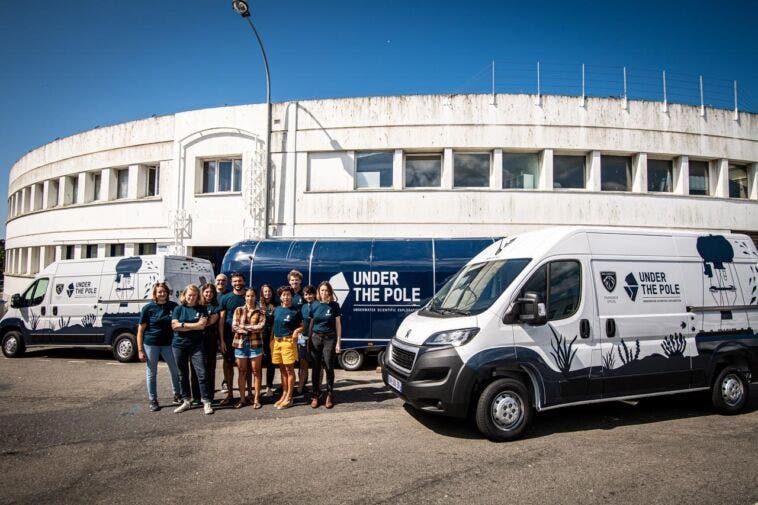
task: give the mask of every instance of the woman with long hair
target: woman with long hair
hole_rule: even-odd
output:
[[[302,323],[302,315],[300,309],[293,306],[293,300],[294,290],[289,286],[282,286],[277,291],[281,304],[274,311],[273,345],[272,354],[272,363],[279,365],[282,379],[282,396],[275,404],[277,409],[285,409],[291,407],[293,403],[293,392],[295,377],[294,364],[298,361],[297,344],[298,337],[303,330]]]
[[[320,400],[320,373],[322,364],[326,371],[326,396],[323,405],[330,410],[334,405],[334,371],[336,354],[341,353],[341,342],[342,328],[340,307],[336,300],[333,288],[329,282],[325,281],[319,284],[317,292],[319,303],[314,303],[311,310],[311,342],[313,369],[312,374],[313,393],[311,403],[311,408],[317,408]]]
[[[232,330],[234,334],[232,343],[238,369],[238,384],[240,395],[240,400],[234,407],[238,409],[248,405],[245,395],[245,388],[247,381],[248,371],[252,366],[252,373],[255,382],[254,387],[253,409],[261,408],[260,396],[262,377],[261,363],[263,356],[263,346],[262,331],[265,325],[265,317],[261,311],[256,305],[256,291],[252,288],[248,288],[245,293],[245,306],[235,308],[232,323]]]
[[[218,326],[220,307],[218,303],[216,287],[213,284],[207,283],[200,287],[201,295],[200,304],[204,306],[208,314],[208,321],[204,333],[202,345],[208,390],[209,398],[213,403],[215,392],[215,381],[217,357],[219,345],[219,333]],[[199,404],[201,395],[197,375],[194,367],[190,362],[190,368],[192,399],[192,405]]]
[[[263,331],[263,358],[262,365],[266,367],[266,380],[265,385],[266,387],[265,396],[271,396],[273,392],[274,375],[277,367],[271,363],[271,356],[273,340],[272,337],[275,305],[274,296],[274,291],[271,285],[267,284],[263,284],[260,289],[259,307],[265,318],[265,325]]]

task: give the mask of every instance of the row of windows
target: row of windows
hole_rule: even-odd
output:
[[[500,169],[502,174],[502,189],[538,189],[543,175],[542,153],[515,153],[503,152]],[[372,152],[356,152],[354,159],[354,188],[392,188],[395,151],[376,151]],[[492,165],[495,157],[493,153],[452,152],[453,188],[488,188],[491,184]],[[445,153],[403,153],[404,188],[441,188]],[[588,155],[554,155],[552,169],[552,189],[586,189],[588,180]],[[633,191],[634,160],[632,156],[600,155],[600,191]],[[641,168],[646,170],[646,191],[651,192],[674,192],[674,159],[650,159]],[[689,195],[711,195],[716,175],[715,160],[688,160]],[[728,169],[729,198],[748,198],[748,166],[730,162]],[[315,164],[311,159],[309,190],[345,189],[329,186],[329,166],[323,162],[326,158],[319,158]]]
[[[9,197],[8,204],[8,217],[14,217],[29,212],[62,206],[99,201],[125,199],[129,197],[130,182],[136,189],[135,198],[156,196],[159,194],[160,168],[156,165],[141,165],[136,173],[139,180],[130,181],[130,168],[101,170],[66,176],[34,184],[21,189]],[[103,176],[105,172],[111,179],[107,192],[103,188]],[[44,191],[47,184],[47,192]]]
[[[5,273],[9,274],[34,275],[57,259],[62,260],[80,258],[115,257],[124,256],[127,252],[125,243],[104,244],[104,254],[100,255],[100,246],[96,244],[68,245],[58,246],[46,246],[26,248],[15,248],[6,250],[6,258]],[[149,243],[135,243],[129,252],[134,254],[145,255],[157,253],[157,244]]]

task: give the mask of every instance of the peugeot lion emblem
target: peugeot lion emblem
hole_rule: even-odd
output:
[[[602,282],[607,291],[612,293],[617,285],[616,278],[616,272],[600,272]]]
[[[56,289],[56,294],[60,295],[63,291],[64,287],[64,284],[56,284],[55,291]]]

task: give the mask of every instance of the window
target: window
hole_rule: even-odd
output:
[[[116,199],[124,199],[128,197],[128,192],[129,170],[127,169],[116,170],[117,186]]]
[[[74,259],[75,253],[74,249],[75,245],[65,245],[63,248],[62,255],[63,253],[63,258],[61,258],[67,260],[70,259]]]
[[[560,155],[556,155],[553,159],[553,187],[557,189],[580,189],[585,187],[585,174],[586,156]]]
[[[531,291],[537,293],[540,301],[544,301],[549,321],[564,319],[571,316],[578,310],[581,299],[581,267],[578,261],[571,260],[561,260],[551,262],[540,267],[525,284],[519,296],[523,297],[526,292]]]
[[[648,175],[648,192],[672,192],[672,160],[652,160],[648,159],[647,165]]]
[[[382,152],[362,152],[356,153],[356,188],[377,188],[392,187],[393,181],[393,165],[394,153],[390,151]]]
[[[632,178],[631,171],[632,164],[630,157],[622,156],[601,156],[601,191],[630,191]]]
[[[97,172],[92,175],[93,193],[93,201],[98,201],[101,197],[101,184],[102,176],[101,172]]]
[[[147,255],[156,254],[156,243],[139,243],[138,246],[138,255]]]
[[[689,160],[689,195],[709,195],[709,165],[707,161],[697,161]]]
[[[442,156],[439,154],[409,154],[405,156],[405,187],[411,188],[420,187],[439,187],[441,183]]]
[[[502,158],[502,185],[503,189],[534,189],[538,187],[539,177],[539,155],[535,153],[503,153]]]
[[[159,176],[160,170],[158,166],[148,166],[146,172],[146,186],[145,196],[155,196],[159,194]]]
[[[112,257],[120,256],[124,256],[124,251],[125,249],[124,244],[110,244],[109,247],[109,256]]]
[[[23,294],[21,298],[21,305],[24,307],[29,307],[41,304],[44,299],[50,279],[45,278],[41,278],[32,284]]]
[[[454,187],[489,187],[490,161],[490,153],[454,153]]]
[[[70,203],[75,205],[78,201],[78,191],[79,181],[78,176],[69,177],[71,194],[70,195]]]
[[[226,192],[239,192],[241,189],[241,159],[223,159],[219,160],[204,160],[202,182],[203,180],[203,193]]]
[[[97,258],[98,256],[98,248],[97,244],[91,244],[85,246],[85,258]]]
[[[748,198],[748,187],[747,170],[746,166],[733,164],[729,164],[728,170],[729,178],[729,198]]]

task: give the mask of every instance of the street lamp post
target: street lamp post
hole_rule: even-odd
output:
[[[271,92],[270,74],[268,62],[265,50],[260,36],[252,21],[249,7],[246,0],[232,0],[232,8],[245,19],[247,20],[254,33],[259,45],[261,51],[265,69],[266,81],[266,105],[267,109],[266,140],[265,183],[266,187],[265,191],[264,212],[264,225],[263,238],[268,238],[269,208],[269,201],[270,197],[269,193],[270,169],[271,166],[270,159],[271,148],[270,150],[272,115]]]

